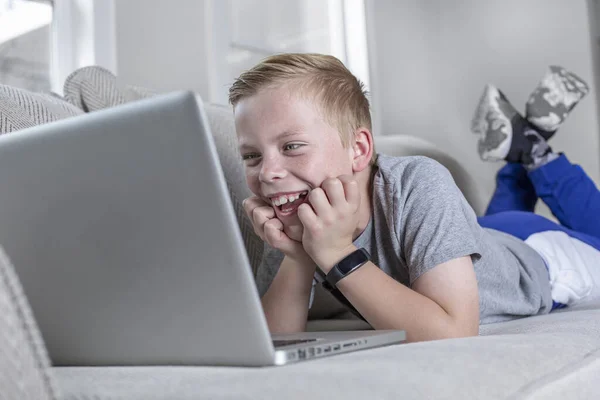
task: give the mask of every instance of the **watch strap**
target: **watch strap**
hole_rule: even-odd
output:
[[[321,286],[326,290],[338,301],[342,304],[352,313],[357,317],[362,320],[367,321],[345,297],[338,288],[332,286],[327,282],[325,274],[317,268],[317,273],[321,279]]]
[[[327,273],[326,278],[327,283],[333,288],[335,288],[338,282],[342,279],[358,269],[369,261],[370,261],[370,255],[366,249],[360,248],[345,257],[340,261]]]

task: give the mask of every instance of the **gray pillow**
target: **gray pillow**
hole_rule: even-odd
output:
[[[153,96],[157,93],[151,90],[130,85],[123,85],[119,83],[115,75],[107,69],[97,66],[91,66],[78,69],[69,75],[65,81],[64,90],[65,99],[72,104],[86,112],[90,112],[123,104],[128,102],[142,99]]]
[[[83,114],[83,110],[69,103],[59,96],[55,94],[47,93],[36,93],[21,89],[5,85],[0,85],[0,134],[8,133],[19,130],[58,120]]]

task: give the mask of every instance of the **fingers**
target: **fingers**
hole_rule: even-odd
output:
[[[269,221],[275,219],[275,212],[272,207],[259,198],[257,197],[251,197],[243,200],[243,207],[251,222],[254,228],[255,233],[263,240],[265,240],[264,231],[264,225]]]
[[[332,207],[325,192],[322,188],[316,188],[311,190],[308,196],[308,200],[312,208],[317,215],[321,216],[325,216],[331,213]],[[302,204],[299,208],[300,211]]]
[[[325,193],[328,199],[331,206],[336,207],[342,206],[346,203],[346,199],[343,186],[342,181],[337,178],[328,178],[322,183],[321,187]]]
[[[264,238],[269,244],[274,245],[281,241],[283,233],[283,225],[279,219],[275,218],[267,221],[264,225]]]
[[[264,230],[265,241],[271,246],[281,251],[287,255],[297,255],[303,252],[302,243],[291,239],[287,235],[284,231],[284,227],[279,219],[274,218],[265,223]]]
[[[298,207],[297,214],[300,221],[303,225],[305,230],[309,227],[313,228],[319,224],[319,219],[310,204],[304,203]]]
[[[258,197],[257,196],[253,196],[247,198],[243,200],[242,205],[246,213],[249,217],[252,215],[252,212],[255,208],[260,207],[270,207],[268,204]]]
[[[360,194],[358,184],[354,177],[347,175],[342,175],[338,177],[338,178],[342,184],[345,194],[345,198],[348,203],[352,206],[357,207],[360,205]]]
[[[324,198],[318,190],[311,191],[311,196],[309,196],[309,200],[315,209],[316,213],[319,214],[328,210],[323,200],[327,200],[333,208],[343,208],[349,205],[354,209],[360,204],[360,195],[357,181],[351,175],[342,175],[336,178],[329,178],[324,181],[321,187],[326,196]]]

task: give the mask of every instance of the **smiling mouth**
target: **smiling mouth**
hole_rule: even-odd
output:
[[[301,204],[307,201],[308,191],[304,191],[293,194],[282,195],[271,199],[272,204],[275,209],[283,216],[287,216],[293,214]]]

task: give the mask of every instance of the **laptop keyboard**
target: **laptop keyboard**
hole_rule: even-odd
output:
[[[274,347],[279,347],[297,344],[308,343],[317,341],[317,339],[291,339],[289,340],[273,340],[273,343]]]

